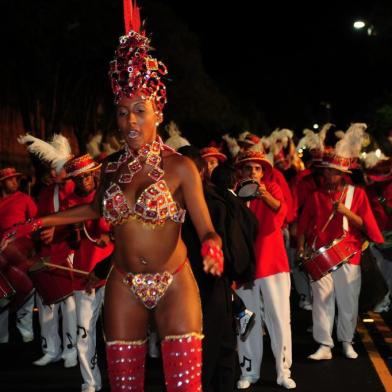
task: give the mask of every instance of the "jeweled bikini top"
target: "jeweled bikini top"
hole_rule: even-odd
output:
[[[133,218],[154,226],[164,224],[166,220],[170,219],[175,222],[180,223],[184,222],[186,211],[178,206],[174,200],[165,180],[162,179],[164,175],[164,170],[160,167],[161,159],[161,151],[167,149],[172,150],[159,139],[151,144],[147,144],[141,148],[136,156],[130,151],[127,145],[117,161],[108,163],[104,173],[113,173],[119,170],[122,165],[128,161],[128,172],[120,175],[117,183],[111,182],[109,186],[105,191],[103,199],[103,216],[110,223],[114,225],[122,224]],[[142,169],[144,163],[152,167],[148,175],[154,182],[145,189],[138,198],[133,208],[129,204],[118,183],[126,184],[131,182],[135,174]]]

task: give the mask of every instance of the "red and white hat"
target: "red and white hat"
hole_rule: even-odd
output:
[[[91,171],[96,170],[101,167],[102,164],[96,162],[89,154],[85,154],[85,155],[71,159],[63,166],[67,174],[67,177],[75,177],[84,173]]]
[[[272,169],[272,165],[266,157],[265,154],[259,151],[250,150],[246,150],[238,154],[235,162],[235,166],[238,167],[242,166],[244,163],[249,162],[256,162],[261,164],[265,172],[273,170]]]
[[[202,157],[203,158],[212,157],[216,157],[220,162],[224,162],[227,160],[227,156],[219,151],[219,149],[215,147],[211,146],[209,147],[201,148],[200,153]]]
[[[0,181],[2,181],[8,178],[20,176],[22,175],[21,173],[17,172],[15,168],[13,167],[8,167],[6,168],[0,169]]]
[[[324,168],[331,168],[346,173],[352,173],[349,169],[353,166],[352,165],[353,158],[349,158],[340,156],[333,152],[329,152],[331,153],[325,153],[323,156],[322,160],[317,166],[317,167]]]

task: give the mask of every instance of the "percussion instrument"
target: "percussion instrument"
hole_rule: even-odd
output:
[[[32,263],[31,259],[34,253],[34,243],[30,238],[22,237],[18,239],[9,243],[5,249],[1,253],[1,258],[6,260],[9,265],[15,266],[22,270],[22,271],[26,272]]]
[[[247,179],[241,182],[240,182],[237,193],[238,196],[246,201],[248,201],[254,199],[259,196],[259,185],[260,185],[258,181],[251,179]]]
[[[16,292],[4,275],[0,272],[0,310],[4,308],[9,304]]]
[[[29,274],[39,295],[40,295],[44,304],[49,305],[62,301],[73,293],[72,270],[73,269],[63,266],[54,265],[54,267],[49,267],[43,262],[38,262],[29,269]]]
[[[311,253],[309,257],[304,259],[302,263],[302,266],[310,276],[313,281],[317,281],[327,274],[336,270],[345,263],[361,249],[358,249],[352,244],[347,236],[343,235],[343,236],[334,240],[329,244],[318,249]]]
[[[4,276],[8,281],[11,286],[15,292],[9,304],[12,311],[15,311],[21,306],[30,298],[34,291],[33,283],[29,277],[24,271],[17,267],[11,265],[7,265],[9,266],[4,270],[2,272]]]

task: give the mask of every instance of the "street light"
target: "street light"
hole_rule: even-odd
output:
[[[356,20],[355,22],[354,20],[353,27],[358,30],[363,29],[366,25],[366,23],[364,21],[360,20]]]

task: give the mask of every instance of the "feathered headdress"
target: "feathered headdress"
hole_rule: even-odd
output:
[[[167,68],[163,63],[155,58],[151,57],[149,53],[152,49],[150,45],[150,39],[146,37],[145,32],[142,28],[139,9],[133,0],[123,0],[124,8],[125,31],[126,35],[120,37],[119,41],[119,45],[115,53],[115,58],[110,64],[109,74],[111,81],[112,90],[115,96],[116,104],[123,97],[130,98],[138,94],[146,99],[154,101],[159,112],[162,112],[163,108],[167,101],[166,96],[166,88],[164,84],[161,80],[161,77],[167,74]]]
[[[342,157],[349,158],[358,158],[361,151],[367,125],[363,123],[352,123],[348,129],[341,140],[337,142],[335,149],[335,154]]]
[[[169,133],[169,138],[164,143],[175,150],[179,150],[178,149],[184,146],[188,146],[190,145],[189,141],[181,136],[181,133],[177,125],[174,121],[170,121],[168,125],[165,126],[165,130]]]
[[[226,143],[228,150],[229,150],[232,157],[233,158],[235,158],[238,154],[240,151],[240,147],[238,144],[236,139],[232,137],[228,134],[224,134],[222,137],[222,138]]]
[[[24,135],[20,135],[17,140],[21,144],[26,144],[29,152],[33,154],[38,156],[39,159],[46,162],[50,164],[53,169],[58,173],[63,169],[64,165],[67,161],[73,157],[68,139],[60,134],[55,134],[50,142],[46,142],[29,134]]]

